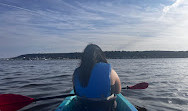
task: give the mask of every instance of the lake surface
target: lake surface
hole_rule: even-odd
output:
[[[122,86],[133,85],[140,82],[148,82],[150,86],[146,89],[142,90],[122,90],[122,93],[132,104],[144,107],[149,111],[188,111],[188,59],[182,58],[171,58],[167,59],[113,59],[107,60],[117,72],[121,80],[121,82],[125,82],[127,84],[122,84]],[[26,61],[22,60],[16,61],[12,61],[0,60],[0,94],[9,93],[19,94],[35,98],[60,95],[62,94],[69,93],[72,89],[72,75],[74,70],[79,64],[79,60],[50,60]],[[53,111],[60,104],[63,99],[56,99],[52,100],[49,100],[33,103],[22,109],[21,111]]]

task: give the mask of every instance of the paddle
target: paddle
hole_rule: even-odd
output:
[[[145,89],[150,85],[148,83],[144,82],[140,83],[139,83],[133,86],[128,86],[121,89]]]
[[[24,96],[15,94],[0,94],[0,111],[15,111],[20,109],[24,107],[25,106],[29,105],[30,103],[42,100],[46,100],[58,98],[64,98],[69,96],[73,96],[76,94],[67,94],[58,96],[54,96],[50,97],[40,98],[36,99]],[[142,82],[144,83],[140,83],[133,86],[128,86],[124,88],[121,89],[144,89],[148,87],[148,83]]]
[[[14,94],[0,94],[0,111],[16,111],[24,107],[25,106],[29,105],[30,103],[42,100],[46,100],[58,98],[64,98],[69,96],[73,96],[76,94],[67,94],[58,96],[54,96],[50,97],[40,98],[36,99],[25,96]]]

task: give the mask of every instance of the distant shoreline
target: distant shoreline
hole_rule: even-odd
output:
[[[188,51],[106,51],[104,52],[105,54],[107,59],[132,59],[149,58],[188,58]],[[30,54],[26,54],[11,58],[8,59],[10,60],[53,60],[70,59],[80,59],[82,55],[82,53],[80,52],[75,52],[73,53],[48,53]]]

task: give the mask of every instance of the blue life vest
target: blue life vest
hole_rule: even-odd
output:
[[[77,95],[81,97],[91,98],[104,99],[110,96],[111,94],[111,84],[110,79],[111,69],[111,65],[107,63],[96,63],[91,72],[90,78],[88,83],[87,87],[82,87],[79,81],[78,76],[75,76],[74,79],[74,85],[76,92]],[[77,75],[76,73],[75,75]]]

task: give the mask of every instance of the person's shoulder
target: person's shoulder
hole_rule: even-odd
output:
[[[111,69],[111,75],[114,79],[115,78],[118,76],[115,70],[113,69]]]
[[[79,73],[80,68],[79,67],[74,70],[73,76]]]
[[[111,73],[116,74],[116,72],[112,67],[111,69]]]
[[[78,67],[74,70],[77,71],[81,70],[80,69],[80,67]]]

